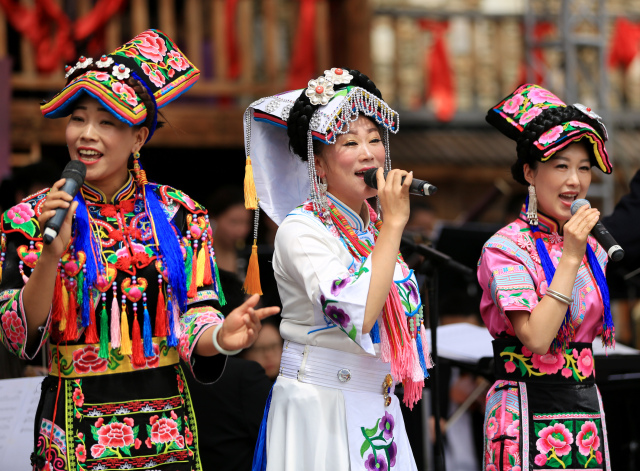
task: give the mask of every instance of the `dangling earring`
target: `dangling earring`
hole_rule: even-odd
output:
[[[137,151],[133,154],[134,164],[134,175],[135,173],[137,183],[142,186],[148,183],[146,173],[142,168],[139,161],[140,157],[140,153]]]
[[[528,197],[527,217],[529,221],[530,225],[538,226],[537,203],[537,199],[535,187],[534,185],[530,184],[528,188],[529,198]]]
[[[315,165],[315,156],[313,152],[312,137],[311,130],[309,130],[307,136],[308,136],[307,145],[307,156],[308,174],[310,186],[310,197],[315,210],[319,217],[327,223],[330,223],[329,207],[326,195],[326,183],[320,181],[317,175]]]
[[[326,176],[320,178],[320,181],[318,185],[318,193],[319,201],[322,212],[325,217],[328,217],[329,213],[329,207],[327,195],[327,190],[328,186],[327,183]]]

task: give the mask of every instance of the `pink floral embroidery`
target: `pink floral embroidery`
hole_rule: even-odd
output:
[[[195,326],[206,325],[211,324],[216,325],[222,322],[218,315],[213,312],[206,312],[202,313],[199,313],[195,320]]]
[[[592,375],[594,366],[593,361],[592,353],[590,349],[584,349],[581,350],[577,360],[578,369],[583,376],[588,377]]]
[[[547,461],[547,457],[546,454],[539,454],[535,456],[534,461],[537,466],[543,466],[545,465]]]
[[[152,425],[150,437],[152,443],[166,443],[171,442],[177,439],[179,435],[177,424],[174,420],[165,418],[154,420],[158,416],[154,416],[150,419],[152,420]]]
[[[86,449],[84,444],[80,444],[76,447],[75,452],[76,457],[80,462],[84,463],[86,459]]]
[[[129,105],[133,106],[137,106],[137,96],[134,90],[128,85],[122,82],[113,82],[112,88],[116,94],[126,101]]]
[[[151,63],[151,68],[148,64],[144,63],[142,65],[142,69],[145,73],[150,79],[157,87],[162,87],[165,83],[165,78],[158,70],[157,65]]]
[[[80,407],[83,405],[84,401],[84,395],[80,389],[79,388],[75,388],[73,393],[72,395],[73,401],[76,406]]]
[[[558,372],[565,364],[565,359],[561,353],[554,354],[548,353],[544,355],[533,354],[532,359],[532,363],[533,367],[537,369],[542,373],[550,374],[554,374]]]
[[[524,102],[524,97],[520,94],[516,94],[506,101],[505,105],[503,106],[503,110],[505,113],[514,114],[518,111],[520,107]]]
[[[515,371],[516,367],[515,363],[514,363],[511,361],[507,361],[505,364],[505,369],[507,372],[508,373],[512,373]]]
[[[586,421],[581,427],[581,429],[576,438],[576,443],[578,446],[580,453],[585,456],[589,456],[591,452],[591,449],[596,450],[600,447],[600,441],[596,425],[593,421]]]
[[[522,115],[519,120],[519,124],[524,125],[530,122],[531,121],[542,112],[542,109],[538,107],[533,107],[528,110],[524,113]]]
[[[553,143],[559,138],[563,131],[563,127],[561,125],[557,125],[549,130],[542,134],[538,140],[539,144],[543,145]]]
[[[120,448],[128,446],[134,443],[133,429],[129,425],[117,422],[113,422],[102,426],[97,432],[98,438],[98,444],[110,448]]]
[[[521,350],[523,355],[526,357],[530,357],[532,356],[532,352],[525,346],[523,346]]]
[[[99,357],[99,347],[92,345],[87,345],[84,349],[73,351],[73,362],[75,371],[80,374],[86,374],[92,372],[99,372],[106,371],[108,364],[107,360]]]
[[[533,104],[541,104],[546,103],[558,105],[565,105],[557,96],[545,89],[539,88],[532,88],[529,92],[528,97]]]
[[[490,417],[487,423],[487,430],[486,434],[489,439],[493,439],[496,434],[498,430],[498,426],[497,419],[494,417]]]
[[[108,81],[110,77],[111,76],[107,73],[103,72],[95,72],[95,73],[94,77],[99,81]]]
[[[158,62],[162,61],[167,51],[165,41],[159,35],[152,31],[147,31],[135,37],[134,41],[138,49],[143,56],[157,63]]]
[[[2,327],[6,336],[13,345],[20,345],[25,343],[26,337],[26,329],[21,318],[20,317],[17,312],[17,302],[14,300],[11,305],[11,310],[6,312],[2,317]]]
[[[189,68],[189,63],[185,59],[179,52],[175,51],[170,51],[168,54],[167,63],[169,66],[178,71],[185,70]]]
[[[7,215],[11,222],[17,225],[23,224],[31,219],[35,214],[30,205],[26,203],[19,203],[11,208],[7,211]]]
[[[562,423],[558,423],[546,427],[539,432],[539,438],[536,442],[536,447],[541,453],[546,454],[553,450],[557,456],[563,456],[569,454],[571,450],[571,445],[573,442],[573,435]]]
[[[93,458],[100,458],[105,451],[105,447],[102,445],[96,444],[91,447],[91,454]]]
[[[561,373],[563,377],[568,378],[572,377],[573,373],[573,371],[569,368],[562,368]]]

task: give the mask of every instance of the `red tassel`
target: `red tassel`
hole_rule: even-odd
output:
[[[74,290],[69,293],[69,305],[68,309],[66,313],[66,317],[67,321],[63,339],[66,341],[74,341],[78,338],[77,321],[77,305],[76,294]]]
[[[141,335],[140,328],[137,316],[137,312],[134,317],[132,332],[132,360],[134,365],[139,366],[144,366],[146,362],[145,362],[143,345]]]
[[[88,344],[92,344],[99,343],[99,339],[97,330],[94,301],[92,294],[90,289],[86,295],[90,297],[90,322],[86,329],[85,334],[85,342]]]
[[[52,305],[52,320],[55,322],[59,322],[63,319],[64,306],[62,300],[62,285],[60,272],[58,272],[56,278],[55,282],[54,295]]]
[[[197,294],[197,251],[198,250],[194,249],[192,259],[192,270],[191,283],[187,295],[190,298],[194,298]]]
[[[205,267],[204,278],[203,282],[205,286],[212,285],[214,282],[212,273],[211,268],[211,262],[209,246],[208,242],[204,242],[205,257],[206,261],[205,262]]]
[[[168,333],[167,326],[167,310],[165,305],[165,301],[162,286],[163,285],[159,285],[159,292],[157,302],[155,323],[154,336],[159,337],[166,337]]]

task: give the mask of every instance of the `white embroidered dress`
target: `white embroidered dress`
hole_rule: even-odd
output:
[[[267,424],[267,471],[362,470],[417,470],[407,437],[398,399],[391,388],[391,402],[386,408],[382,384],[391,367],[380,360],[379,344],[373,342],[371,335],[362,333],[365,307],[371,276],[371,257],[362,260],[354,259],[335,229],[329,229],[315,216],[308,202],[290,213],[280,226],[276,236],[273,264],[280,295],[283,304],[281,334],[285,341],[281,372],[274,386]],[[416,313],[421,306],[416,282],[412,272],[406,277],[397,263],[394,278],[406,311]],[[374,246],[373,224],[366,223],[355,213],[339,201],[329,196],[363,243]]]

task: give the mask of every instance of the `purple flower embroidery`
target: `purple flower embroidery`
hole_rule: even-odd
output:
[[[386,462],[383,456],[377,457],[373,454],[369,454],[367,459],[365,463],[366,470],[371,471],[387,471],[388,467]]]
[[[333,305],[330,305],[326,307],[325,313],[335,324],[345,328],[347,327],[350,321],[350,316],[341,309]]]
[[[392,442],[389,448],[388,447],[389,457],[389,466],[391,467],[395,466],[396,462],[397,452],[397,446],[395,442]]]
[[[346,277],[348,278],[334,280],[331,285],[331,294],[335,296],[339,294],[342,290],[344,288],[347,286],[350,280],[350,277]]]
[[[393,431],[395,423],[393,416],[389,413],[385,411],[385,415],[381,419],[379,426],[379,428],[383,433],[383,437],[388,440],[393,436]]]
[[[420,302],[418,291],[415,285],[411,279],[406,281],[401,284],[403,290],[409,294],[409,300],[412,305],[416,305]]]

